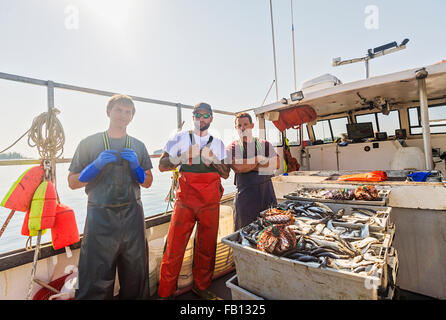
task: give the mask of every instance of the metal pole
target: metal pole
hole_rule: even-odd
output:
[[[294,90],[297,91],[297,85],[296,68],[295,49],[295,40],[294,29],[294,25],[293,6],[293,0],[290,0],[291,9],[291,13],[292,31],[292,38],[293,54],[293,58],[294,76]]]
[[[259,116],[258,114],[259,128],[259,138],[265,140],[266,138],[266,130],[264,114],[260,114]]]
[[[369,59],[366,58],[365,61],[366,75],[366,79],[370,78],[369,77]]]
[[[55,106],[54,101],[54,82],[52,81],[48,81],[47,87],[48,105],[48,116],[52,112]],[[55,188],[57,189],[56,180],[56,167],[55,156],[56,155],[51,152],[51,156],[50,154],[51,160],[51,168],[50,175],[49,179],[53,182]],[[50,126],[47,129],[47,133],[50,134],[50,130],[53,130],[53,123],[48,123],[46,124]]]
[[[424,152],[425,153],[426,169],[429,171],[433,169],[432,160],[432,150],[430,130],[428,108],[428,104],[426,84],[426,80],[428,73],[424,68],[416,72],[416,77],[418,81],[419,94],[420,106],[421,120],[423,136]]]
[[[54,82],[52,81],[48,81],[47,83],[47,87],[48,105],[48,111],[52,111],[50,110],[54,108]]]
[[[182,112],[181,105],[179,102],[177,105],[177,127],[178,131],[181,131],[182,129],[183,124],[182,117]]]
[[[277,70],[276,59],[275,40],[274,33],[273,14],[272,5],[272,0],[270,0],[270,7],[271,23],[272,33],[273,51],[274,67],[275,75],[275,79],[276,97],[276,101],[280,100],[277,98],[279,97],[278,92]]]

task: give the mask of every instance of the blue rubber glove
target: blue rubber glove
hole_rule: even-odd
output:
[[[85,168],[82,171],[78,179],[81,182],[88,182],[97,176],[102,169],[109,163],[113,162],[117,162],[117,151],[115,150],[105,150],[100,154],[96,160],[95,160]]]
[[[133,150],[126,148],[124,148],[120,153],[123,159],[128,161],[129,163],[130,168],[136,180],[141,184],[143,184],[145,180],[145,175],[146,175],[144,170],[139,164],[138,160],[137,155]]]

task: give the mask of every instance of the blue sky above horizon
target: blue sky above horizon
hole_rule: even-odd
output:
[[[205,100],[218,109],[234,111],[260,106],[274,77],[269,0],[126,0],[0,0],[0,72],[8,73],[151,98],[189,104]],[[368,49],[393,41],[401,42],[405,38],[411,39],[406,50],[374,60],[370,63],[371,77],[432,64],[446,58],[446,43],[442,41],[445,25],[446,1],[439,0],[415,1],[367,1],[359,0],[327,1],[317,0],[311,1],[293,0],[294,13],[297,75],[298,89],[304,81],[328,73],[335,75],[345,83],[365,78],[364,64],[360,63],[334,68],[330,65],[333,57],[345,59],[364,56]],[[65,155],[70,158],[80,139],[95,132],[105,130],[108,123],[105,112],[107,98],[56,90],[56,106],[62,111],[60,117],[67,136]],[[4,103],[2,107],[0,148],[4,148],[29,128],[34,117],[46,110],[46,89],[38,87],[0,80],[0,94]],[[176,125],[176,110],[137,103],[137,112],[128,133],[144,141],[150,152],[163,147]],[[279,98],[288,96],[294,89],[291,32],[290,0],[273,0],[273,8],[277,58]],[[379,29],[367,29],[364,24],[368,16],[364,8],[374,4],[379,10]],[[214,128],[221,132],[232,129],[233,118],[222,116],[214,124]],[[78,10],[78,28],[72,29],[65,27],[70,14],[66,7]],[[32,156],[36,153],[23,141],[13,150]],[[265,103],[271,103],[276,99],[273,89]],[[191,114],[183,110],[183,118],[190,124]]]

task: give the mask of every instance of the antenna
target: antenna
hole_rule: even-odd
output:
[[[295,49],[295,42],[294,29],[294,25],[293,6],[293,0],[290,0],[290,4],[291,8],[290,7],[291,13],[291,21],[292,39],[293,58],[294,76],[294,87],[295,91],[297,91],[297,87],[296,68]]]
[[[273,80],[271,85],[270,86],[268,91],[261,105],[262,106],[263,106],[271,90],[273,85],[274,85],[275,81],[276,80]]]
[[[280,100],[278,98],[278,90],[277,73],[276,56],[275,43],[274,30],[273,17],[272,4],[272,0],[270,0],[270,12],[271,20],[272,36],[273,50],[274,68],[275,74],[276,100],[276,101]]]
[[[340,57],[332,59],[332,66],[334,67],[364,61],[366,70],[366,78],[369,78],[369,61],[375,58],[402,50],[406,48],[406,44],[410,41],[407,38],[402,41],[399,46],[396,41],[372,49],[368,49],[366,56],[361,58],[356,58],[348,60],[342,61]]]

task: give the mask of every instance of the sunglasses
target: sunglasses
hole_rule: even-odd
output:
[[[194,112],[194,117],[200,119],[198,118],[204,117],[202,118],[207,119],[211,117],[211,115],[206,113],[207,114],[195,113]]]

